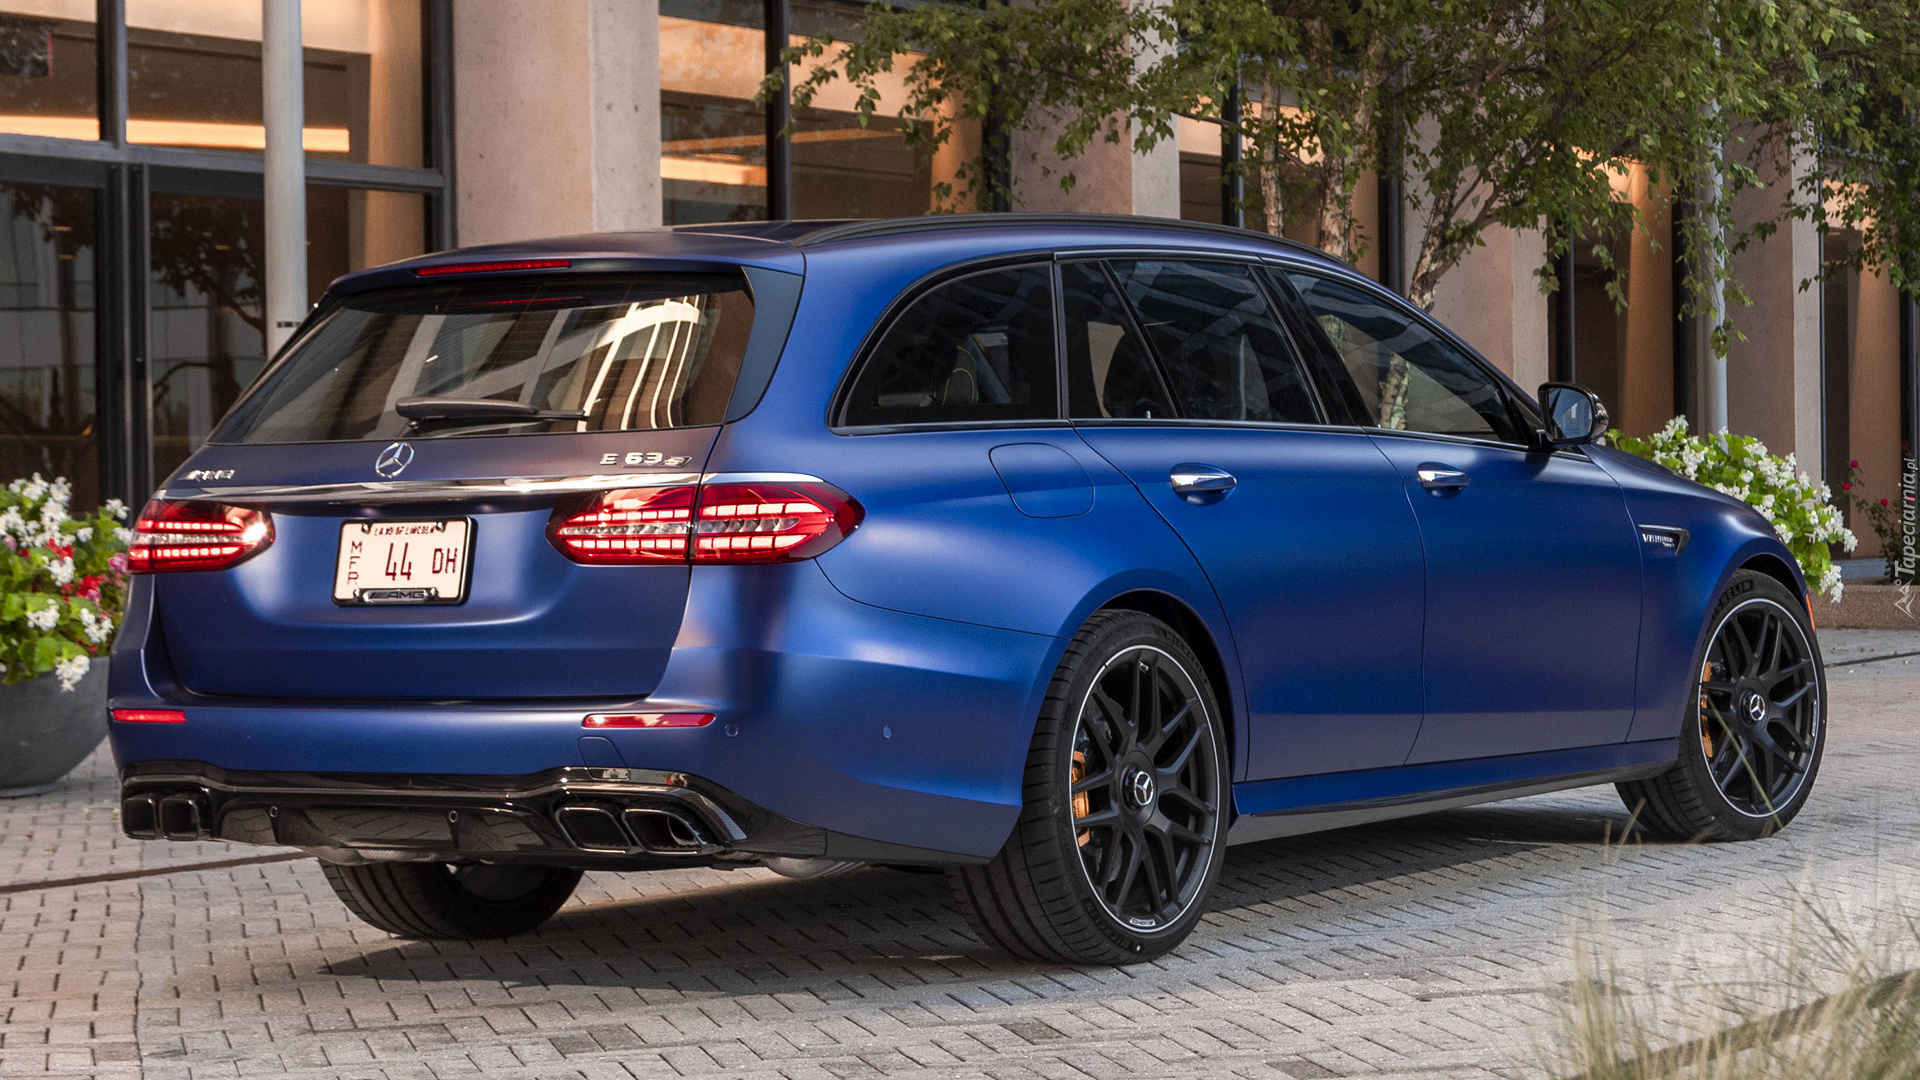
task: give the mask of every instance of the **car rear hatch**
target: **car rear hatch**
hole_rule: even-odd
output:
[[[555,273],[551,265],[499,272],[498,261],[475,273],[416,271],[420,279],[333,297],[141,515],[134,569],[153,569],[157,625],[176,678],[193,693],[250,697],[416,699],[637,698],[654,689],[680,627],[691,568],[670,534],[674,508],[690,500],[721,423],[753,406],[785,341],[800,277],[752,266],[670,264]],[[582,513],[582,536],[569,541],[552,531]],[[642,506],[609,530],[606,505]]]

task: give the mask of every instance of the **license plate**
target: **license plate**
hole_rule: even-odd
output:
[[[463,602],[467,584],[472,524],[467,518],[424,521],[351,521],[341,525],[333,599],[341,604],[450,604]]]

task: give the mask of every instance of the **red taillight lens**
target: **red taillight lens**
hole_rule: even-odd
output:
[[[555,514],[549,525],[549,536],[554,545],[574,561],[593,564],[626,564],[686,561],[695,490],[692,486],[645,489],[626,489],[603,492],[584,505]]]
[[[693,556],[695,562],[751,563],[797,560],[813,557],[837,544],[858,525],[864,512],[854,500],[829,484],[708,484],[700,488],[695,524],[696,544]]]
[[[270,516],[261,510],[210,502],[174,502],[155,499],[149,502],[140,514],[128,550],[129,569],[136,573],[222,569],[236,564],[271,545],[274,535]]]
[[[706,726],[714,720],[714,715],[707,713],[632,713],[628,714],[589,714],[582,723],[585,728],[689,728]]]
[[[183,724],[186,719],[184,712],[176,710],[122,709],[114,709],[111,714],[114,721],[124,723],[140,723]]]
[[[556,510],[549,527],[549,537],[559,550],[577,563],[624,564],[691,561],[702,563],[765,563],[804,560],[830,549],[859,525],[864,511],[854,499],[829,484],[811,482],[739,484],[727,483],[648,489],[625,489],[605,492],[584,503]]]

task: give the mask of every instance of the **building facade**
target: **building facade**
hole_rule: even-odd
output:
[[[314,296],[339,273],[451,245],[720,220],[900,216],[935,211],[980,142],[974,129],[933,150],[910,148],[891,118],[860,126],[852,91],[836,82],[803,108],[753,102],[778,46],[820,31],[852,32],[863,5],[829,0],[304,0],[307,275]],[[0,0],[0,474],[66,474],[81,501],[143,498],[199,441],[266,361],[263,291],[261,0]],[[1855,459],[1868,495],[1898,498],[1898,477],[1916,439],[1916,332],[1913,308],[1880,274],[1847,274],[1805,291],[1799,285],[1858,239],[1799,222],[1743,253],[1734,265],[1756,302],[1733,315],[1743,335],[1729,362],[1730,424],[1837,484]],[[1619,193],[1653,210],[1654,235],[1615,238],[1630,303],[1616,311],[1607,270],[1581,252],[1550,270],[1564,287],[1551,299],[1538,288],[1548,246],[1542,233],[1498,229],[1441,283],[1436,313],[1524,386],[1567,377],[1598,389],[1623,430],[1642,435],[1698,408],[1709,361],[1698,320],[1680,320],[1667,199],[1631,175]],[[1186,120],[1176,140],[1146,153],[1099,142],[1071,165],[1078,182],[1067,196],[1041,136],[1014,140],[1009,203],[1018,210],[1124,213],[1229,222],[1245,212],[1222,197],[1224,147],[1216,124]],[[1357,193],[1371,246],[1359,269],[1394,285],[1417,233],[1414,210],[1368,179]],[[905,88],[883,85],[878,116],[894,114]],[[1755,192],[1744,210],[1758,214],[1769,193]]]

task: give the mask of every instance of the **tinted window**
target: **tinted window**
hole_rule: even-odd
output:
[[[1319,420],[1301,368],[1248,268],[1232,264],[1131,261],[1112,265],[1169,378],[1184,416],[1206,419],[1312,423]]]
[[[740,277],[730,275],[698,278],[482,283],[410,288],[350,297],[298,343],[215,433],[215,442],[264,443],[361,440],[440,435],[659,429],[721,423],[752,325],[753,306]],[[585,413],[584,418],[448,423],[428,419],[415,424],[395,413],[395,403],[407,397],[480,398],[517,402],[552,412]]]
[[[1119,296],[1097,263],[1071,263],[1061,266],[1061,286],[1069,393],[1070,415],[1077,418],[1169,418],[1176,415],[1147,350],[1131,323]]]
[[[1498,382],[1475,362],[1428,329],[1361,290],[1336,281],[1304,274],[1289,276],[1336,351],[1371,414],[1371,422],[1381,428],[1522,442]]]
[[[982,272],[942,284],[912,303],[892,323],[858,375],[846,402],[843,423],[854,426],[944,422],[1047,419],[1057,417],[1052,305],[1049,267],[1043,265]]]

